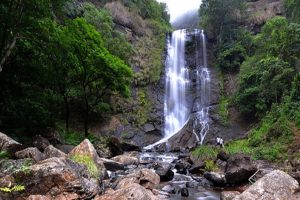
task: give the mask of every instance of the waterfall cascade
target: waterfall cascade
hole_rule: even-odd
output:
[[[189,121],[191,106],[187,106],[187,92],[191,86],[190,75],[190,71],[186,65],[185,56],[185,48],[187,37],[187,30],[178,30],[173,32],[171,37],[168,41],[168,56],[166,60],[166,70],[165,68],[166,75],[164,109],[164,117],[165,121],[164,138],[161,140],[149,146],[145,147],[145,149],[150,149],[157,145],[168,141],[168,139],[182,129]],[[209,120],[208,116],[209,112],[210,80],[210,76],[207,64],[206,42],[204,32],[205,31],[195,30],[195,36],[201,37],[202,44],[196,45],[196,74],[196,92],[197,98],[195,103],[196,105],[196,116],[193,120],[193,131],[198,141],[201,145],[209,129]],[[202,49],[202,56],[198,55]]]
[[[202,64],[198,61],[196,62],[197,66],[196,72],[197,84],[197,96],[198,98],[196,102],[197,111],[196,116],[193,123],[193,132],[195,135],[197,139],[198,143],[202,144],[209,129],[209,114],[210,92],[210,73],[207,64],[207,57],[206,40],[205,35],[203,29],[200,34],[202,41]],[[196,30],[197,33],[200,30]],[[200,56],[196,56],[197,59]],[[196,53],[198,52],[197,50]]]

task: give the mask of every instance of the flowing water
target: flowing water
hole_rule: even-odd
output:
[[[198,54],[200,48],[196,50],[196,56],[195,56],[197,60],[196,62],[197,66],[196,72],[197,80],[197,96],[198,98],[196,102],[196,109],[197,111],[196,116],[193,122],[193,132],[196,136],[198,143],[203,144],[204,139],[208,132],[209,128],[209,115],[210,93],[210,73],[207,64],[207,57],[206,40],[205,35],[203,30],[202,29],[200,34],[199,34],[200,30],[195,30],[196,35],[200,35],[202,43],[202,63],[197,54]]]

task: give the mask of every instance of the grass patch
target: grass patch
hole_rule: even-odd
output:
[[[243,140],[238,140],[232,141],[226,144],[224,149],[225,149],[226,152],[231,155],[234,154],[239,153],[250,154],[250,156],[253,152],[253,148],[249,147],[249,143],[247,139],[241,139]]]
[[[207,145],[200,145],[202,146],[198,147],[193,151],[192,152],[192,156],[198,159],[205,160],[214,160],[216,158],[219,151],[220,150],[216,147]]]
[[[229,120],[228,118],[229,114],[228,108],[230,100],[228,100],[230,99],[224,96],[223,95],[220,99],[219,104],[218,114],[220,115],[222,123],[223,124],[225,125],[228,124]]]
[[[218,170],[218,166],[216,164],[213,160],[205,160],[205,169],[204,167],[205,171],[211,172],[216,171]]]
[[[77,163],[84,165],[87,169],[92,178],[98,179],[99,178],[101,174],[100,171],[94,161],[92,157],[88,155],[84,155],[77,154],[70,156],[70,159]]]
[[[9,152],[5,151],[0,151],[0,159],[9,159],[11,156]]]

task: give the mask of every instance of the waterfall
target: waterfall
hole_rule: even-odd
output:
[[[207,65],[207,57],[206,40],[205,35],[203,29],[200,34],[201,39],[202,43],[202,65],[198,65],[196,70],[197,82],[197,96],[198,98],[196,102],[195,101],[197,110],[194,122],[193,123],[193,132],[195,135],[197,139],[198,143],[203,144],[204,139],[208,132],[209,128],[209,119],[210,87],[210,72]],[[197,64],[200,62],[196,62]],[[195,57],[199,58],[198,56]],[[198,30],[195,31],[198,32]]]
[[[187,30],[178,30],[173,32],[171,37],[168,41],[168,54],[165,65],[166,82],[165,83],[164,114],[164,120],[165,124],[164,129],[164,138],[157,142],[144,148],[146,149],[150,149],[159,144],[166,142],[166,147],[168,147],[168,139],[170,138],[183,128],[190,120],[193,120],[193,132],[197,139],[198,143],[202,144],[209,129],[209,107],[210,85],[210,73],[207,64],[207,60],[206,43],[204,31],[195,30],[194,36],[201,36],[202,44],[196,44],[195,50],[196,72],[196,90],[195,92],[197,96],[195,103],[196,107],[196,115],[194,118],[190,118],[191,105],[187,105],[187,92],[191,87],[189,75],[191,72],[186,65],[185,56],[185,49],[187,38]],[[200,50],[202,51],[200,56]]]
[[[165,67],[166,76],[164,106],[164,119],[165,123],[164,132],[164,138],[154,144],[153,144],[144,148],[149,149],[158,144],[165,142],[182,128],[188,120],[189,112],[186,101],[186,92],[189,82],[189,72],[185,64],[185,54],[186,34],[186,30],[177,30],[173,32],[170,40],[168,40],[168,55],[166,60]]]

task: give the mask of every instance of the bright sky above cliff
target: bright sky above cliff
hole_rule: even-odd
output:
[[[167,3],[170,12],[171,18],[171,22],[172,22],[178,17],[184,14],[189,11],[193,10],[197,10],[199,7],[201,3],[201,0],[157,0],[158,2],[162,2]]]

